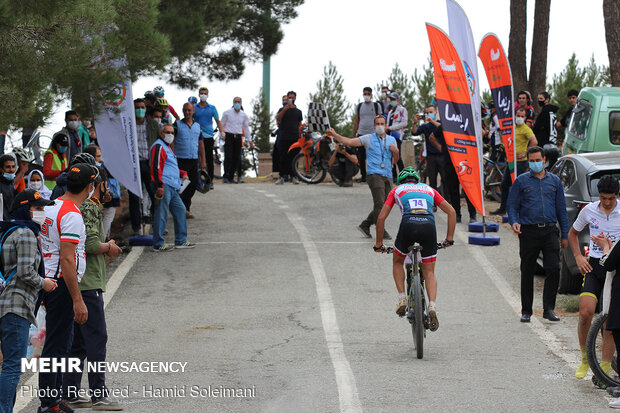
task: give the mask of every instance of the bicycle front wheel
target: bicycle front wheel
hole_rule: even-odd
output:
[[[418,275],[417,270],[412,279],[412,283],[414,320],[412,324],[412,329],[413,337],[417,358],[422,360],[423,356],[424,325],[423,296],[421,282],[419,274]]]
[[[617,375],[617,368],[616,355],[614,355],[612,362],[612,368],[609,373],[610,374],[604,372],[600,365],[602,358],[603,338],[605,334],[611,334],[611,332],[604,329],[607,316],[607,314],[600,313],[594,318],[587,336],[586,347],[587,356],[589,365],[595,377],[602,383],[609,387],[615,387],[620,386],[620,379]]]

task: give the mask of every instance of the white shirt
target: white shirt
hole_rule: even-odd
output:
[[[574,229],[579,232],[589,225],[590,235],[600,235],[601,232],[613,242],[620,238],[620,201],[616,206],[614,210],[607,216],[599,207],[601,201],[596,201],[585,206],[578,215],[573,225]],[[590,239],[589,256],[600,259],[603,255],[603,250]]]
[[[225,133],[238,134],[243,134],[245,131],[245,137],[247,141],[252,141],[251,131],[249,125],[249,119],[245,112],[241,110],[240,111],[236,111],[232,108],[225,111],[221,119],[221,123],[224,129]]]
[[[58,278],[62,277],[60,262],[60,243],[63,242],[77,243],[75,259],[78,282],[80,282],[86,267],[85,247],[86,231],[82,216],[78,207],[74,202],[65,200],[60,197],[55,200],[55,205],[45,207],[46,218],[44,223],[41,227],[40,238],[45,267],[45,276],[51,278],[55,277]]]

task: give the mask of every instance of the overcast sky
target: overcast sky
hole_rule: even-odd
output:
[[[373,87],[388,76],[396,62],[408,76],[427,62],[430,50],[424,22],[434,23],[448,33],[446,6],[444,1],[433,2],[414,0],[358,0],[354,1],[332,0],[306,0],[305,4],[298,8],[298,17],[283,28],[285,35],[276,55],[271,58],[271,109],[274,113],[280,105],[280,97],[290,89],[298,93],[298,105],[305,114],[308,94],[316,90],[316,83],[321,77],[323,68],[331,59],[344,79],[345,92],[349,101],[354,104],[361,99],[362,88],[367,85]],[[547,70],[548,82],[565,67],[570,55],[575,52],[582,65],[588,62],[592,54],[599,65],[608,65],[601,0],[553,0],[551,7]],[[510,26],[509,0],[480,1],[476,0],[459,0],[460,4],[468,15],[477,48],[484,34],[492,32],[498,36],[507,52]],[[209,88],[209,102],[215,105],[220,113],[231,107],[233,96],[242,96],[246,112],[251,113],[251,102],[257,95],[262,83],[262,63],[247,65],[245,73],[239,80],[227,82],[212,82],[204,79],[199,83]],[[180,114],[182,105],[190,95],[197,95],[197,90],[183,90],[154,78],[143,78],[133,84],[134,97],[142,96],[145,91],[162,84],[166,91],[166,97]],[[527,42],[529,63],[535,0],[529,0],[528,5],[528,25]],[[63,122],[62,115],[67,108],[61,108],[47,129],[56,131]],[[488,86],[482,65],[477,62],[482,91]]]

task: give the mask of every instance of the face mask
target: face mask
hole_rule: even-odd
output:
[[[395,107],[397,106],[398,102],[396,101],[391,101],[390,104],[390,106]]]
[[[41,225],[45,222],[46,216],[45,211],[31,211],[32,216],[32,220],[38,224]]]
[[[68,128],[73,130],[77,130],[79,127],[79,121],[69,121],[68,124]]]
[[[200,94],[200,101],[202,102],[206,102],[208,98],[208,95],[206,94]]]
[[[545,105],[545,101],[543,100],[539,100],[538,103],[540,107],[546,106]]]
[[[16,176],[15,173],[6,173],[6,171],[3,175],[5,179],[9,180],[13,180],[15,177]]]
[[[381,92],[381,98],[385,100],[385,99],[387,95],[387,93],[385,92]]]
[[[171,144],[174,140],[174,134],[164,134],[163,140],[168,144]]]
[[[139,118],[144,118],[146,113],[146,109],[142,108],[137,108],[136,110],[135,108],[136,117]]]
[[[95,189],[93,184],[93,188],[89,191],[88,196],[87,200],[88,199],[89,199],[93,196]]]
[[[42,181],[32,181],[30,184],[30,188],[35,190],[37,191],[41,189],[42,185]]]
[[[102,166],[102,162],[96,162],[98,161],[95,162],[96,166],[101,167]]]
[[[379,126],[375,126],[375,131],[377,135],[383,135],[385,132],[385,126],[381,125]]]
[[[85,127],[88,128],[93,124],[89,121],[85,121],[84,124]]]
[[[61,154],[66,152],[68,148],[69,147],[63,146],[59,146],[58,148],[58,152],[61,153]]]
[[[525,121],[525,118],[520,117],[516,117],[515,119],[515,123],[518,125],[523,125]]]
[[[233,106],[234,110],[239,111],[241,108],[241,104],[237,103],[236,102]]]
[[[161,124],[162,119],[160,118],[153,118],[155,122],[159,125]]]
[[[429,113],[425,116],[428,116],[430,119],[435,120],[435,113]]]
[[[283,101],[282,104],[282,106],[286,106],[288,102],[289,101]]]
[[[543,169],[543,162],[541,161],[537,161],[539,162],[529,162],[529,167],[532,172],[536,173],[540,173]]]
[[[365,95],[363,96],[364,102],[370,102],[371,98],[371,96],[369,95]]]

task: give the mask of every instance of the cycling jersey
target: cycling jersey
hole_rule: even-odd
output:
[[[435,189],[425,184],[420,183],[416,184],[412,183],[405,183],[393,188],[388,195],[385,204],[391,207],[396,203],[400,206],[402,217],[410,215],[421,214],[430,215],[434,220],[433,205],[438,205],[445,200]]]
[[[60,264],[60,242],[68,242],[77,244],[75,259],[78,283],[80,281],[85,270],[86,265],[85,248],[86,231],[82,216],[78,207],[74,202],[67,200],[61,198],[55,199],[55,205],[45,207],[46,218],[44,223],[41,227],[41,247],[44,259],[45,269],[45,276],[52,278],[60,278],[62,275]]]
[[[573,228],[577,231],[581,231],[588,225],[591,235],[598,235],[602,233],[614,242],[620,237],[620,203],[618,203],[612,212],[607,216],[600,208],[600,200],[587,205],[581,210],[573,224]],[[603,255],[603,250],[590,239],[589,252],[589,256],[595,258],[601,258]]]

